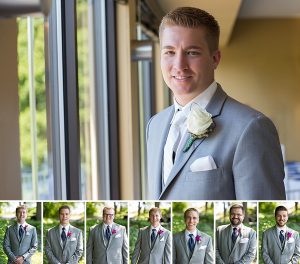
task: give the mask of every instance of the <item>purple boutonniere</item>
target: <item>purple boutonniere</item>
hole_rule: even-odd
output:
[[[68,231],[67,236],[67,237],[71,237],[72,233],[73,232]]]
[[[292,237],[292,233],[291,232],[287,232],[287,239],[291,238]]]
[[[197,243],[200,243],[201,241],[201,236],[200,235],[196,235],[196,237],[195,238]]]
[[[164,231],[163,230],[159,230],[158,233],[159,236],[163,235]]]
[[[112,229],[112,234],[116,234],[117,232],[117,230],[116,229]]]

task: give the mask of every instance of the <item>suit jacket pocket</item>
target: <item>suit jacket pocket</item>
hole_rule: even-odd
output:
[[[190,181],[195,181],[199,182],[203,181],[205,182],[210,181],[208,182],[213,182],[216,180],[220,180],[220,177],[222,177],[222,168],[217,168],[219,169],[215,169],[206,171],[190,172],[185,173],[185,181],[192,182]]]

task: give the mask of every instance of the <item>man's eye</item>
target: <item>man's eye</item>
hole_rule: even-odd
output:
[[[198,51],[187,51],[187,55],[194,56],[200,55],[200,52]]]
[[[174,55],[176,53],[174,51],[168,50],[169,51],[165,51],[164,54],[169,55]]]

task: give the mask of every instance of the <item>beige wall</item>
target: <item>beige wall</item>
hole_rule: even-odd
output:
[[[300,128],[300,19],[289,19],[265,20],[261,19],[259,20],[238,20],[234,29],[231,41],[227,47],[222,50],[222,60],[217,70],[216,79],[223,87],[226,92],[236,99],[261,111],[271,118],[275,124],[279,132],[281,143],[285,145],[286,149],[286,160],[300,160],[300,138],[299,134]]]
[[[17,70],[17,29],[16,20],[12,19],[0,19],[0,82],[0,161],[0,174],[1,178],[0,191],[0,199],[21,199],[20,167],[19,133],[18,83]]]

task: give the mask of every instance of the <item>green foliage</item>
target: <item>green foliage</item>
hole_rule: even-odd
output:
[[[174,205],[172,206],[174,214],[175,213],[181,213],[187,208],[188,204],[185,202],[177,202],[172,204]]]
[[[41,262],[41,254],[42,256],[41,249],[41,223],[38,221],[29,220],[28,218],[27,223],[28,223],[36,227],[37,231],[38,239],[38,248],[37,252],[33,255],[32,260],[32,264],[40,264]],[[4,244],[3,243],[4,236],[6,231],[6,228],[10,225],[14,224],[16,222],[14,221],[0,219],[0,245]],[[3,250],[3,249],[2,245],[0,248],[0,263],[7,263],[7,259],[8,259]]]
[[[259,205],[259,211],[260,213],[269,214],[274,214],[275,209],[277,205],[277,203],[275,202],[260,202]]]
[[[68,205],[70,208],[72,213],[72,207],[73,207],[75,203],[73,202],[54,202],[56,203],[50,202],[44,202],[43,205],[44,209],[43,216],[44,214],[44,218],[51,218],[58,219],[58,209],[63,205]]]

